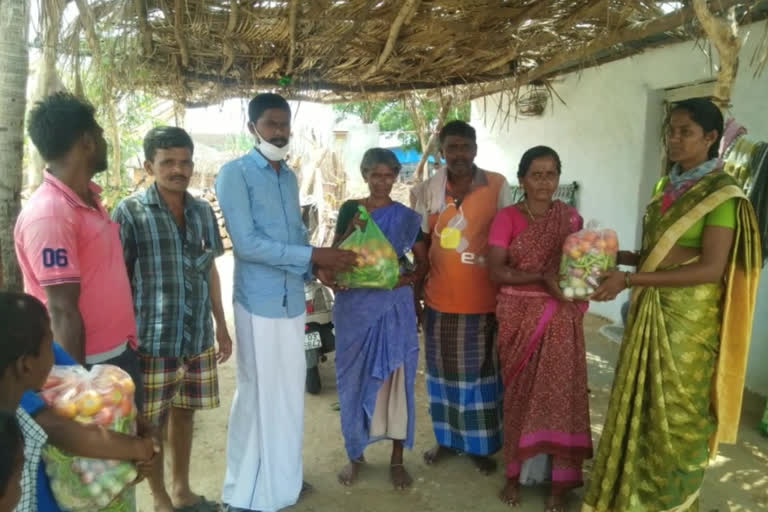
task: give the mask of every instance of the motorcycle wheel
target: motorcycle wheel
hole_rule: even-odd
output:
[[[319,371],[319,367],[315,365],[315,367],[307,369],[306,380],[306,392],[315,395],[319,394],[321,390],[321,381]]]

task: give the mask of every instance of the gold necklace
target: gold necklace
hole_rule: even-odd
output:
[[[533,214],[529,207],[527,200],[526,201],[525,199],[524,204],[526,211],[532,220],[536,221],[536,218]],[[547,208],[547,212],[551,209],[551,205]],[[538,217],[542,217],[546,215],[546,213],[545,213]]]

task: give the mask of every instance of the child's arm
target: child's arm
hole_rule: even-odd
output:
[[[90,458],[129,461],[147,461],[153,458],[155,451],[155,444],[149,434],[144,434],[139,437],[110,431],[102,426],[96,425],[85,425],[57,415],[52,409],[45,407],[38,412],[34,417],[46,433],[50,444],[73,455]]]

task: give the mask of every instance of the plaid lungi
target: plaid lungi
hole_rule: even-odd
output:
[[[490,455],[502,448],[502,409],[503,391],[495,343],[496,335],[496,323],[494,314],[463,314],[443,313],[427,308],[425,321],[427,381],[427,389],[434,432],[438,443],[442,446],[475,455]]]
[[[140,361],[143,375],[144,389],[144,417],[155,426],[164,426],[171,407],[195,410],[205,410],[219,407],[220,401],[215,347],[211,346],[196,356],[175,358],[157,357],[140,353]]]

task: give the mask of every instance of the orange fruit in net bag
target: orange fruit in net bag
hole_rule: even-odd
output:
[[[59,416],[71,419],[76,417],[78,410],[77,406],[73,401],[69,400],[61,400],[54,402],[52,407],[55,413]]]
[[[87,390],[80,394],[77,398],[75,403],[79,414],[83,416],[87,416],[89,417],[95,415],[103,406],[103,401],[100,394],[93,390]]]
[[[132,395],[135,391],[135,385],[133,381],[129,376],[125,376],[124,378],[120,379],[119,384],[125,394]]]

